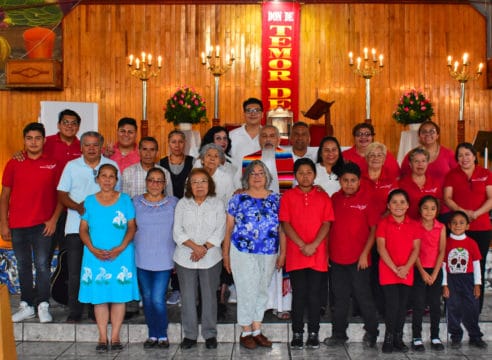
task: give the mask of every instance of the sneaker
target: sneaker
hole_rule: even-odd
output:
[[[475,338],[469,340],[469,345],[472,347],[474,347],[482,349],[486,349],[488,346],[488,344],[481,339],[483,338]]]
[[[444,350],[444,346],[439,338],[433,338],[435,339],[431,339],[431,349],[437,351],[442,351]]]
[[[228,289],[229,289],[230,294],[228,299],[228,303],[237,303],[237,294],[234,283],[231,285],[230,285]]]
[[[318,349],[320,344],[318,336],[318,333],[312,332],[313,333],[309,333],[308,338],[306,342],[306,347],[310,349]]]
[[[52,322],[53,320],[52,316],[49,312],[49,303],[47,302],[41,302],[38,306],[38,315],[40,322],[41,323],[45,323]]]
[[[180,292],[176,290],[177,291],[172,291],[172,292],[167,300],[167,304],[172,305],[180,305],[181,303],[181,299]]]
[[[301,333],[294,333],[293,336],[293,338],[290,344],[291,348],[291,349],[298,350],[302,350],[303,348],[303,334]]]
[[[12,315],[12,322],[21,322],[21,321],[35,317],[35,313],[34,308],[33,306],[29,306],[25,301],[21,301],[19,305],[19,309],[16,313]]]
[[[412,342],[411,346],[414,351],[421,352],[425,351],[424,343],[423,342],[421,338],[414,338]]]

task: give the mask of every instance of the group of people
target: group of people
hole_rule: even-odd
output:
[[[197,160],[185,154],[185,134],[177,129],[168,134],[169,155],[157,162],[158,143],[154,137],[143,137],[136,145],[137,125],[133,118],[122,118],[118,124],[118,143],[106,148],[101,134],[87,131],[77,140],[81,117],[71,110],[61,111],[58,122],[59,134],[45,137],[43,124],[31,123],[24,128],[24,149],[5,165],[0,202],[0,228],[3,239],[11,240],[17,261],[21,291],[20,309],[11,317],[15,323],[39,314],[40,322],[53,321],[49,311],[49,263],[56,245],[67,249],[69,281],[69,323],[81,320],[84,302],[92,305],[99,332],[98,351],[122,348],[119,331],[125,316],[125,303],[142,299],[148,334],[144,348],[168,348],[166,299],[169,283],[181,292],[182,349],[197,345],[199,316],[206,348],[217,348],[217,298],[222,301],[225,287],[234,283],[237,294],[237,322],[243,328],[238,342],[247,349],[273,346],[262,330],[263,315],[268,308],[280,315],[288,314],[292,320],[292,349],[319,348],[320,313],[329,300],[333,314],[332,335],[323,342],[330,346],[346,343],[350,302],[357,306],[364,321],[364,345],[375,348],[378,334],[377,310],[384,315],[386,329],[382,352],[408,351],[403,341],[403,328],[409,298],[413,309],[412,349],[423,352],[422,319],[426,305],[430,305],[432,349],[444,350],[439,334],[441,295],[446,298],[449,331],[453,347],[460,347],[463,335],[462,322],[470,335],[470,346],[486,347],[477,322],[483,301],[485,261],[492,233],[489,215],[492,205],[492,178],[489,170],[478,165],[476,151],[470,143],[459,144],[455,152],[439,144],[439,125],[428,120],[419,129],[420,146],[410,151],[400,167],[383,143],[374,142],[375,130],[370,123],[357,124],[353,129],[354,145],[343,153],[336,137],[324,137],[315,152],[310,146],[309,125],[299,121],[291,127],[290,148],[280,148],[280,134],[274,126],[261,124],[264,109],[260,99],[250,98],[243,103],[245,124],[229,132],[221,126],[213,127],[204,135]],[[36,269],[36,281],[33,289],[32,258]],[[304,312],[307,316],[307,339],[304,334]],[[106,333],[109,320],[112,326],[111,334]]]

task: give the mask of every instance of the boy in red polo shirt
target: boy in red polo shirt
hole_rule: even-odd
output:
[[[360,181],[361,171],[357,164],[350,162],[343,167],[340,178],[341,190],[332,195],[333,208],[337,219],[332,225],[329,236],[330,270],[335,302],[333,316],[332,336],[324,341],[326,345],[336,345],[343,344],[347,339],[346,330],[348,326],[348,315],[351,296],[356,299],[363,319],[366,332],[363,338],[364,345],[372,348],[375,347],[378,333],[377,313],[371,289],[371,250],[375,242],[375,231],[379,216],[372,206],[372,196],[370,192],[360,188]]]
[[[23,130],[26,159],[22,162],[12,159],[8,162],[4,170],[2,182],[3,187],[0,197],[0,228],[3,239],[12,242],[14,253],[16,257],[21,293],[20,309],[12,317],[12,322],[18,322],[35,316],[34,305],[38,304],[38,315],[41,323],[51,322],[52,318],[49,312],[50,284],[50,265],[49,258],[52,238],[62,207],[57,201],[57,193],[56,188],[60,173],[59,167],[55,161],[43,155],[43,148],[45,140],[45,130],[43,125],[39,123],[30,123]],[[36,285],[33,289],[33,272],[32,265],[33,259],[36,271]]]

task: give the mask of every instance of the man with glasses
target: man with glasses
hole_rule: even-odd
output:
[[[354,137],[354,146],[347,150],[343,151],[343,157],[346,162],[350,161],[356,163],[360,168],[362,174],[366,174],[368,170],[368,166],[365,158],[367,150],[367,148],[374,140],[375,133],[372,125],[368,123],[359,123],[353,128],[352,133]],[[388,151],[383,166],[385,173],[388,177],[395,178],[399,178],[400,168],[394,156]]]
[[[80,216],[84,213],[84,201],[87,196],[97,192],[101,189],[95,180],[99,167],[104,164],[111,164],[117,167],[117,163],[101,155],[104,138],[98,132],[90,131],[83,134],[80,141],[82,156],[78,158],[68,162],[63,171],[57,188],[58,192],[58,199],[67,209],[67,219],[65,229],[65,248],[67,252],[68,278],[68,298],[69,314],[66,322],[74,323],[81,320],[83,306],[78,300],[78,295],[80,283],[80,275],[83,250],[83,244],[79,235]],[[120,190],[120,183],[119,179],[115,189]]]
[[[117,143],[115,144],[108,143],[104,155],[115,161],[118,165],[121,172],[123,172],[127,167],[137,163],[140,161],[139,152],[136,142],[137,134],[137,123],[134,118],[124,117],[118,121],[117,138]]]

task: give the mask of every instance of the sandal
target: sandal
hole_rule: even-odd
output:
[[[120,341],[116,341],[111,343],[111,350],[122,350],[123,348],[123,346]]]
[[[100,352],[104,352],[108,350],[108,343],[106,342],[99,342],[96,347],[96,351]]]

